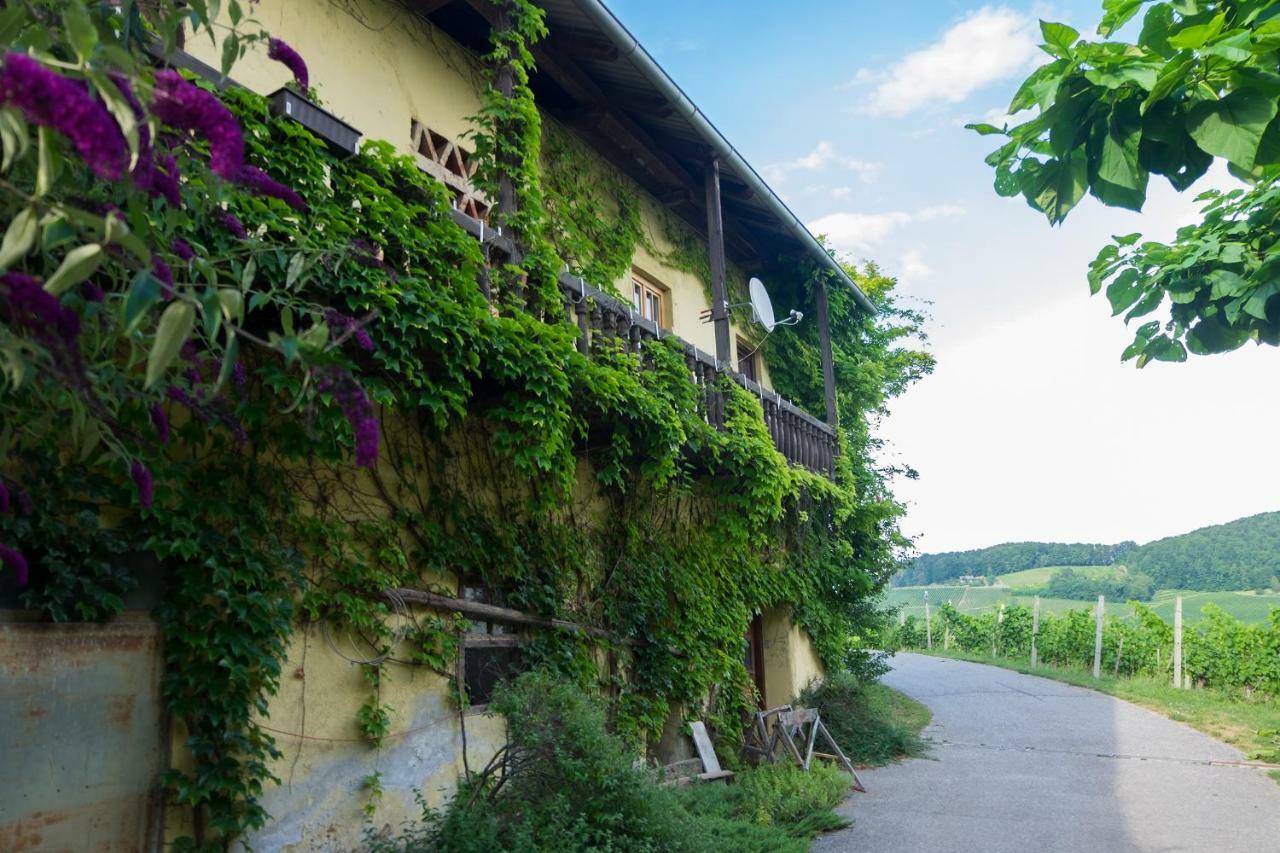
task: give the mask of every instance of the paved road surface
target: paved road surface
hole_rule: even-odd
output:
[[[841,809],[855,826],[819,839],[812,848],[817,853],[853,851],[904,853],[1004,853],[1008,851],[1162,851],[1280,853],[1280,786],[1260,770],[1205,764],[1209,760],[1240,760],[1239,751],[1152,712],[1096,692],[989,666],[901,653],[884,682],[926,704],[935,715],[925,733],[934,743],[930,756],[860,774],[871,793],[854,795]]]

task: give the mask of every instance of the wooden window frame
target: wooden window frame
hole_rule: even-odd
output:
[[[758,384],[762,384],[762,365],[757,348],[741,337],[736,337],[735,341],[737,357],[736,366],[737,371]],[[744,369],[744,354],[746,359],[745,364],[750,365],[750,370]]]
[[[472,619],[464,633],[459,648],[456,666],[456,678],[460,689],[467,694],[468,704],[466,714],[487,714],[489,701],[471,703],[466,679],[467,671],[466,667],[467,651],[477,649],[512,648],[524,646],[529,639],[523,627],[499,620],[481,621]],[[501,606],[505,605],[503,596],[478,580],[462,579],[458,585],[458,598]]]
[[[474,185],[474,178],[479,164],[470,150],[444,135],[424,125],[416,119],[411,119],[410,140],[419,168],[444,184],[452,191],[454,207],[477,220],[487,222],[492,205],[488,198]]]
[[[653,276],[634,266],[630,276],[631,286],[630,303],[640,316],[653,320],[660,327],[669,331],[673,324],[673,306],[670,288],[663,284]],[[651,297],[657,298],[657,317],[647,317],[644,310],[645,300]],[[636,290],[640,290],[638,303]]]

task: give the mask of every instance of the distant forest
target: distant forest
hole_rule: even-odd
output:
[[[1028,569],[1055,566],[1110,565],[1116,563],[1118,558],[1137,547],[1135,542],[1126,542],[1115,545],[1076,543],[1071,544],[1034,542],[1005,543],[978,550],[921,555],[904,567],[897,583],[901,585],[924,585],[940,583],[967,575],[990,576]]]
[[[1041,543],[1035,542],[1009,543],[971,551],[920,555],[905,566],[894,582],[901,585],[922,585],[950,581],[965,575],[986,576],[1049,566],[1124,565],[1133,573],[1149,577],[1156,589],[1184,589],[1211,591],[1255,589],[1280,586],[1280,511],[1258,515],[1137,546],[1132,541],[1114,545]]]

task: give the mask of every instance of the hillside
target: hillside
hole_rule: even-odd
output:
[[[1190,589],[1207,591],[1240,590],[1269,587],[1280,574],[1280,512],[1261,514],[1151,542],[1124,555],[1123,561],[1129,568],[1151,576],[1160,589]]]
[[[1247,590],[1280,586],[1280,512],[1271,512],[1199,529],[1139,546],[1130,541],[1114,545],[1029,542],[1009,543],[969,551],[923,554],[907,565],[894,579],[894,586],[909,586],[945,583],[967,575],[990,576],[1054,567],[1106,566],[1120,564],[1137,574],[1149,576],[1157,589],[1188,589],[1206,591]],[[1047,584],[1050,572],[1027,575]]]
[[[967,575],[986,576],[1054,566],[1074,566],[1111,565],[1135,546],[1132,541],[1114,545],[1079,543],[1020,542],[1003,544],[977,550],[921,555],[907,565],[893,582],[898,585],[924,585],[940,583]]]

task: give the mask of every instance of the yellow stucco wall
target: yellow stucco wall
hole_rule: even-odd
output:
[[[774,707],[791,702],[809,683],[822,679],[824,671],[808,635],[793,622],[790,605],[766,610],[763,615],[763,654],[766,707]]]
[[[308,62],[311,80],[326,108],[361,131],[366,139],[388,140],[405,153],[411,153],[410,125],[413,120],[458,141],[472,128],[467,118],[479,113],[483,79],[476,59],[436,28],[388,0],[344,0],[343,8],[329,0],[259,0],[252,14],[268,31],[290,43]],[[704,286],[696,275],[679,270],[642,246],[637,248],[633,264],[672,292],[673,332],[707,352],[715,353],[714,327],[701,322],[699,314],[710,306]],[[256,92],[270,95],[292,79],[284,66],[267,58],[265,48],[248,53],[233,69],[232,78]],[[641,194],[643,225],[659,256],[673,250],[657,213],[661,203],[637,187]],[[220,66],[220,47],[202,38],[189,40],[187,51],[214,67]],[[736,339],[743,331],[735,326],[732,346],[735,365],[738,357]],[[630,294],[630,282],[618,281],[619,293]],[[772,388],[766,366],[761,371],[763,385]]]

